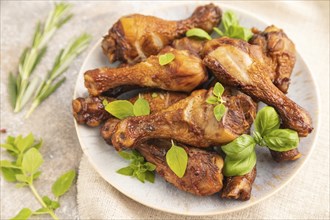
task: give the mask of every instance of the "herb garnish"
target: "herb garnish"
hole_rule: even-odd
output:
[[[153,164],[149,162],[145,162],[145,160],[143,156],[137,151],[135,150],[130,151],[132,152],[122,151],[118,152],[119,155],[123,158],[127,160],[130,160],[130,165],[126,167],[120,169],[116,171],[118,173],[123,175],[136,177],[139,180],[144,183],[145,181],[146,180],[154,184],[155,176],[153,171],[156,169],[156,166]]]
[[[222,36],[226,36],[231,38],[242,39],[246,41],[248,41],[253,35],[251,29],[240,26],[239,23],[238,19],[235,13],[231,11],[227,11],[223,14],[222,19],[222,21],[219,28],[215,27],[213,29],[218,35]]]
[[[197,28],[193,28],[191,29],[186,32],[186,36],[189,37],[197,37],[203,39],[212,40],[211,36],[205,31],[203,29]]]
[[[7,160],[1,160],[0,167],[4,179],[10,182],[15,182],[17,187],[21,187],[28,186],[42,207],[34,212],[28,208],[24,208],[14,217],[11,219],[27,219],[33,215],[48,214],[54,219],[59,219],[54,212],[60,206],[58,198],[68,191],[74,180],[76,175],[74,170],[69,171],[58,178],[51,188],[55,199],[53,200],[46,196],[41,197],[34,185],[34,181],[41,175],[41,171],[39,169],[43,162],[43,159],[39,149],[42,145],[42,140],[35,142],[35,137],[31,133],[25,137],[21,135],[16,137],[8,136],[6,142],[6,143],[0,145],[3,148],[15,159],[11,161]]]
[[[224,92],[224,88],[221,83],[217,82],[214,87],[213,90],[213,95],[207,98],[206,102],[209,104],[216,105],[214,108],[214,115],[217,121],[220,121],[226,111],[226,108],[224,104],[222,104],[226,102],[222,99],[222,95]]]
[[[166,161],[170,169],[180,178],[181,178],[184,176],[186,169],[188,161],[188,157],[187,153],[184,148],[178,146],[174,144],[173,139],[172,141],[172,145],[170,149],[167,153],[166,156]]]
[[[159,56],[159,64],[163,66],[168,64],[174,60],[175,59],[175,55],[172,53],[166,53]]]
[[[256,144],[267,147],[272,150],[280,152],[291,150],[298,147],[299,142],[299,138],[297,132],[289,129],[279,129],[280,125],[280,120],[278,115],[274,108],[269,106],[266,106],[258,112],[256,118],[254,122],[255,131],[253,133],[253,137],[249,135],[244,134],[237,138],[233,141],[228,144],[221,147],[226,155],[224,169],[224,176],[231,176],[244,175],[252,170],[256,163],[256,159],[255,148]]]

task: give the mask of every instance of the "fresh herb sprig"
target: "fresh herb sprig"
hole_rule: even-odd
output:
[[[102,104],[107,112],[119,119],[124,119],[128,117],[135,116],[140,116],[149,115],[150,113],[150,107],[148,101],[145,99],[140,95],[139,94],[139,98],[135,101],[134,105],[130,102],[126,100],[118,100],[108,103],[108,101],[104,99]]]
[[[231,38],[242,39],[246,41],[248,41],[253,35],[251,29],[247,28],[244,27],[239,24],[239,21],[235,13],[231,11],[227,11],[223,14],[222,19],[222,21],[219,28],[215,27],[212,29],[220,36],[226,36]]]
[[[43,163],[43,159],[39,149],[42,145],[42,140],[36,141],[33,134],[30,134],[25,137],[21,135],[16,137],[8,136],[6,142],[6,143],[0,145],[3,148],[12,156],[13,160],[1,160],[0,163],[1,172],[5,180],[16,183],[17,188],[26,186],[30,188],[31,191],[42,207],[34,211],[28,208],[24,208],[14,217],[11,219],[27,219],[34,215],[49,214],[54,219],[58,219],[55,213],[55,210],[60,207],[59,198],[68,191],[74,180],[76,175],[75,171],[73,170],[67,172],[58,178],[53,185],[51,189],[55,199],[51,199],[47,196],[41,197],[34,186],[34,182],[41,174],[40,167]]]
[[[212,40],[211,36],[205,31],[203,29],[197,28],[193,28],[191,29],[186,32],[186,36],[189,37],[197,37],[201,39],[203,39]]]
[[[52,68],[48,73],[46,77],[37,90],[30,109],[26,115],[27,118],[42,102],[54,92],[55,92],[60,85],[65,81],[65,77],[64,77],[56,82],[53,82],[64,73],[75,58],[87,48],[91,40],[91,36],[87,34],[83,34],[73,40],[65,49],[62,49],[56,58]]]
[[[222,99],[222,95],[224,92],[224,88],[221,83],[217,82],[214,87],[213,90],[213,95],[207,98],[206,102],[209,104],[215,105],[214,110],[213,108],[214,114],[214,115],[217,121],[220,121],[224,115],[226,111],[226,108],[224,104],[226,102]]]
[[[45,24],[43,25],[39,22],[37,25],[36,29],[32,43],[32,46],[25,49],[22,54],[19,61],[18,71],[17,75],[10,73],[8,87],[10,101],[14,109],[14,112],[19,112],[27,102],[32,96],[38,86],[38,78],[29,79],[31,75],[41,60],[46,51],[47,44],[57,30],[72,18],[73,14],[70,13],[71,4],[66,3],[57,3],[54,8],[52,12],[49,14]]]
[[[166,154],[166,161],[170,169],[180,178],[182,178],[184,175],[187,167],[188,161],[188,155],[184,148],[181,147],[174,144],[173,139],[172,141],[172,145],[171,147]]]
[[[175,59],[175,55],[172,53],[166,53],[161,55],[160,55],[158,59],[159,59],[159,64],[162,66],[166,65],[170,63]]]
[[[146,162],[144,158],[138,151],[134,150],[130,151],[132,152],[122,151],[118,152],[119,155],[123,158],[127,160],[130,160],[130,165],[126,167],[120,169],[116,171],[118,173],[123,175],[135,177],[140,181],[144,183],[146,181],[144,180],[154,183],[155,177],[155,175],[153,171],[157,168],[156,167],[155,165],[149,162]]]
[[[221,147],[226,155],[224,166],[224,176],[232,176],[243,175],[251,171],[256,163],[255,145],[263,146],[275,151],[281,152],[291,150],[298,147],[299,142],[299,138],[297,132],[289,129],[280,129],[280,119],[277,113],[273,107],[267,106],[258,112],[256,118],[254,122],[254,126],[255,130],[253,133],[253,137],[249,135],[244,134],[237,138],[233,141],[228,144]]]

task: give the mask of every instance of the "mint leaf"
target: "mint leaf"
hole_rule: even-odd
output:
[[[31,148],[24,154],[22,162],[22,167],[23,173],[32,175],[37,172],[39,168],[43,162],[42,156],[38,150],[34,148]]]
[[[164,53],[166,54],[159,55],[159,64],[163,66],[168,64],[174,60],[175,59],[175,55],[172,53]]]
[[[55,197],[59,197],[66,193],[71,186],[73,181],[75,178],[76,174],[74,170],[71,170],[59,177],[53,185],[52,188],[52,193],[53,193]]]
[[[24,208],[14,217],[10,219],[13,220],[25,220],[29,218],[32,214],[33,212],[28,208]]]
[[[166,154],[166,161],[170,169],[180,178],[181,178],[184,176],[186,169],[188,161],[188,156],[186,151],[181,147],[175,145],[173,141],[172,142],[172,146],[168,152]]]
[[[105,110],[114,116],[119,119],[124,119],[131,116],[134,116],[133,108],[133,104],[126,100],[118,100],[111,102],[105,106]]]
[[[150,113],[150,108],[149,104],[147,100],[143,98],[138,98],[134,104],[133,107],[133,111],[135,116],[140,116],[149,115]]]

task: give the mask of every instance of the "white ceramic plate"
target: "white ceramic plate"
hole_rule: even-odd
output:
[[[295,162],[277,163],[273,161],[268,150],[264,148],[257,148],[257,177],[253,186],[252,195],[251,199],[246,202],[221,199],[218,194],[206,197],[199,197],[179,190],[170,184],[165,182],[161,177],[157,176],[154,184],[148,183],[142,183],[132,178],[117,174],[115,171],[127,165],[127,161],[123,160],[112,147],[106,144],[100,136],[98,128],[90,128],[76,124],[77,133],[82,149],[97,172],[108,182],[114,187],[127,196],[140,203],[153,208],[167,212],[185,215],[211,215],[232,212],[251,206],[272,195],[280,189],[292,179],[308,158],[314,146],[316,136],[318,131],[319,103],[318,93],[311,73],[303,60],[299,54],[297,54],[297,61],[291,79],[291,84],[288,95],[290,98],[303,107],[309,112],[313,119],[314,131],[306,138],[301,139],[299,149],[303,156]],[[80,71],[75,90],[74,98],[87,96],[87,91],[84,86],[83,75],[86,70],[109,65],[105,57],[102,53],[100,45],[101,39],[92,49],[86,59]],[[143,14],[153,15],[167,19],[174,20],[182,19],[190,16],[193,11],[196,7],[198,3],[186,3],[179,6],[172,6],[159,10],[143,12]],[[267,24],[249,13],[220,4],[219,5],[224,11],[230,9],[239,14],[241,25],[248,27],[256,27],[263,31]],[[105,32],[109,24],[116,22],[116,20],[111,21],[107,20],[104,24],[97,24],[105,27]]]

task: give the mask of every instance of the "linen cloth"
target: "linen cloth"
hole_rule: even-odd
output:
[[[191,217],[169,214],[146,207],[134,201],[122,194],[100,177],[90,164],[86,156],[83,156],[80,165],[77,187],[78,191],[77,197],[79,214],[81,219],[329,219],[329,115],[329,22],[329,1],[297,1],[281,2],[277,1],[227,2],[223,4],[234,6],[251,12],[283,29],[294,42],[297,49],[307,63],[315,77],[321,92],[322,111],[321,116],[321,127],[316,147],[309,160],[291,182],[279,192],[258,204],[243,210],[229,214],[204,217]],[[147,4],[144,2],[135,2],[131,4]],[[131,13],[129,9],[121,15]],[[156,5],[157,3],[148,2],[148,4]]]

